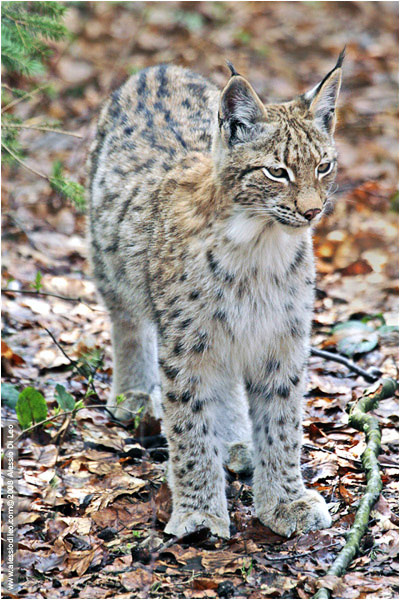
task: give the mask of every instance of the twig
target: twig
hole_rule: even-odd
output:
[[[88,381],[89,385],[96,396],[99,397],[96,389],[93,382],[92,377],[89,381],[87,377],[86,378],[86,373],[82,370],[77,361],[74,360],[69,357],[60,344],[56,339],[50,330],[43,326],[43,328],[49,335],[57,347],[62,353],[66,359],[70,362],[81,376],[82,376]]]
[[[17,226],[15,227],[19,228],[26,237],[29,244],[34,250],[39,251],[40,251],[40,249],[34,242],[31,238],[30,232],[26,229],[24,225],[13,215],[9,212],[5,213],[4,214]]]
[[[1,146],[22,166],[36,175],[47,180],[48,181],[50,181],[49,177],[46,175],[36,170],[30,166],[26,163],[11,150],[7,145],[2,142],[1,141]]]
[[[302,448],[314,451],[319,451],[335,455],[342,460],[345,460],[349,462],[352,462],[360,466],[363,464],[361,460],[353,458],[337,455],[335,451],[321,447],[316,446],[307,443],[302,445]],[[395,468],[399,465],[395,463],[393,464],[385,463],[381,462],[380,466],[388,468]]]
[[[1,288],[1,293],[12,294],[16,293],[19,294],[37,295],[44,296],[54,297],[64,301],[75,302],[80,303],[88,307],[93,311],[100,312],[106,312],[103,310],[98,308],[94,308],[91,304],[96,304],[95,301],[88,300],[84,300],[80,297],[71,297],[60,295],[55,293],[38,291],[36,290],[16,290]]]
[[[99,408],[105,410],[107,413],[108,411],[107,407],[102,404],[95,404],[91,405],[85,405],[77,408],[70,411],[66,411],[49,417],[39,422],[34,424],[28,428],[23,430],[15,439],[15,443],[19,441],[25,434],[46,423],[57,419],[61,417],[67,417],[70,415],[74,416],[80,411],[84,409]],[[124,408],[128,412],[136,416],[137,412]]]
[[[192,536],[201,531],[205,529],[203,526],[198,526],[192,531],[184,534],[180,536],[176,536],[172,538],[167,542],[163,544],[157,548],[152,550],[151,553],[156,561],[160,554],[170,547],[182,541],[190,536]]]
[[[282,557],[271,557],[264,554],[265,559],[271,562],[276,562],[296,559],[305,557],[311,554],[316,553],[322,550],[325,550],[329,548],[338,546],[340,542],[336,542],[331,544],[330,545],[315,549],[303,553],[297,554],[286,555]]]
[[[34,126],[22,124],[3,124],[2,127],[4,128],[8,128],[27,129],[48,132],[53,132],[81,139],[83,139],[83,135],[68,131],[44,126]]]
[[[364,432],[366,437],[367,446],[361,457],[367,480],[366,491],[360,502],[356,513],[354,522],[349,532],[346,543],[325,575],[339,577],[345,572],[359,550],[361,540],[367,529],[371,510],[378,498],[382,489],[382,482],[379,463],[377,459],[380,451],[381,434],[378,421],[375,417],[366,413],[376,407],[380,400],[392,397],[398,388],[398,383],[392,379],[382,379],[378,387],[366,392],[356,403],[350,405],[349,416],[349,424],[359,431]],[[331,591],[323,586],[312,598],[330,598]]]
[[[362,376],[367,381],[370,383],[374,383],[380,378],[376,375],[373,375],[364,369],[355,364],[354,362],[343,356],[334,352],[329,352],[326,350],[321,350],[318,348],[311,348],[311,356],[319,356],[322,358],[326,358],[326,360],[331,360],[339,363],[346,366],[349,370]]]
[[[375,376],[364,369],[360,367],[353,362],[341,355],[331,352],[312,347],[311,350],[311,355],[316,356],[342,364],[346,366],[350,370],[360,375],[367,381],[371,383],[375,382],[380,378],[377,376]]]
[[[51,416],[39,422],[34,424],[28,428],[23,430],[17,437],[15,440],[15,443],[19,441],[25,434],[46,423],[57,419],[61,417],[65,417],[76,414],[78,411],[88,407],[84,406],[79,408],[68,411],[63,412],[56,415]],[[92,408],[103,406],[101,405],[91,405]]]
[[[37,88],[31,92],[29,92],[23,96],[12,101],[1,109],[1,113],[5,112],[6,111],[10,108],[29,98],[31,98],[35,95],[41,91],[43,91],[46,87],[50,87],[48,83]]]
[[[82,303],[83,304],[92,303],[94,304],[95,302],[89,300],[83,301],[81,297],[69,297],[49,292],[45,292],[34,290],[16,290],[1,288],[1,293],[7,293],[12,294],[17,293],[22,294],[35,295],[48,296],[57,298],[66,301]]]

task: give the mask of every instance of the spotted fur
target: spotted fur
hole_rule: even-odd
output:
[[[222,93],[203,77],[182,68],[162,65],[140,71],[112,94],[101,113],[89,163],[90,227],[91,255],[94,277],[111,317],[114,366],[113,385],[108,405],[118,418],[128,419],[143,405],[162,418],[170,453],[168,476],[173,495],[173,513],[165,531],[178,535],[204,524],[221,537],[230,535],[223,465],[229,461],[233,469],[248,468],[254,444],[254,493],[257,516],[281,535],[330,525],[330,516],[320,495],[305,489],[300,472],[302,404],[314,294],[310,217],[317,221],[328,200],[336,169],[336,154],[333,141],[334,111],[340,83],[341,59],[333,71],[312,91],[288,103],[264,105],[246,80],[231,67],[232,75]],[[115,398],[122,393],[127,399],[117,407]]]

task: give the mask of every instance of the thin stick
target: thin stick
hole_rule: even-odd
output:
[[[359,466],[362,466],[362,461],[358,459],[347,457],[343,457],[339,455],[336,455],[336,452],[322,447],[315,446],[307,443],[302,445],[302,448],[309,450],[315,451],[319,451],[335,455],[342,460],[346,460],[346,461],[355,463]],[[387,468],[397,468],[398,464],[394,463],[394,464],[385,463],[381,462],[380,466]]]
[[[2,124],[3,128],[8,128],[27,129],[48,132],[53,132],[81,139],[85,136],[64,130],[42,126],[33,126],[22,124]]]
[[[366,490],[359,504],[353,524],[348,534],[346,543],[325,575],[339,577],[344,574],[359,550],[361,540],[367,530],[371,510],[378,499],[382,488],[382,482],[379,462],[377,460],[380,450],[381,434],[377,418],[367,413],[378,405],[379,401],[393,396],[398,388],[398,383],[392,379],[382,379],[377,389],[367,390],[357,402],[350,406],[349,415],[349,424],[357,430],[365,433],[367,446],[361,457],[367,480]],[[312,598],[330,598],[332,592],[328,588],[322,587]]]
[[[46,175],[36,170],[30,166],[17,156],[7,145],[2,142],[1,141],[1,146],[22,166],[36,175],[49,181],[49,177]]]
[[[305,557],[311,554],[316,553],[322,550],[325,550],[329,548],[338,546],[340,544],[337,542],[324,547],[311,550],[310,551],[298,554],[294,554],[288,555],[281,557],[271,557],[265,554],[264,555],[265,559],[271,562],[276,562],[296,559],[299,558]]]
[[[84,302],[81,297],[69,297],[61,295],[55,293],[38,291],[34,290],[16,290],[1,288],[1,293],[12,294],[16,293],[18,294],[37,295],[54,297],[65,301],[76,302],[84,304],[88,302],[95,303],[95,302],[89,300]]]
[[[373,383],[379,379],[379,377],[373,375],[357,365],[353,362],[346,358],[341,355],[312,347],[311,350],[311,355],[321,357],[344,365],[350,370],[362,376],[367,382]]]
[[[19,441],[25,434],[46,423],[57,419],[61,417],[69,416],[70,415],[74,416],[80,411],[84,409],[99,408],[105,410],[107,413],[108,411],[107,407],[102,404],[95,404],[91,405],[85,405],[76,409],[70,411],[66,411],[49,417],[39,422],[34,424],[20,433],[15,440],[15,443]],[[137,412],[124,408],[128,412],[136,416]]]
[[[49,84],[47,83],[34,90],[31,92],[29,92],[25,95],[12,101],[4,107],[1,109],[1,113],[5,112],[6,111],[10,108],[29,98],[31,98],[41,91],[42,91],[47,87],[49,87]]]

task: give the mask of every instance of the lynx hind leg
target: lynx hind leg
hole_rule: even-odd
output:
[[[112,325],[113,379],[111,394],[106,405],[116,418],[123,420],[130,420],[144,407],[142,414],[149,413],[157,419],[161,417],[161,394],[158,369],[156,332],[152,323],[147,320],[134,321],[125,314],[117,313],[111,313]],[[122,395],[126,398],[121,404],[117,398]]]
[[[224,396],[220,401],[216,407],[216,433],[223,445],[223,461],[230,471],[239,474],[251,474],[253,466],[252,428],[249,413],[248,402],[243,383],[239,381],[234,381],[231,386],[226,388]]]

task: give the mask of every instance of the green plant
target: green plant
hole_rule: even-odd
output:
[[[16,405],[16,410],[18,421],[22,429],[26,429],[45,420],[48,412],[46,401],[41,393],[32,387],[26,387],[19,395]]]
[[[3,105],[1,122],[2,126],[1,141],[3,163],[18,163],[37,175],[46,179],[54,190],[70,200],[81,210],[84,208],[84,191],[81,185],[64,177],[61,163],[54,163],[52,176],[48,176],[30,167],[24,160],[25,154],[20,141],[20,133],[22,129],[33,129],[41,131],[54,131],[65,134],[79,136],[57,129],[56,125],[43,122],[34,126],[12,114],[11,109],[21,102],[29,100],[51,86],[45,84],[27,91],[6,84],[7,79],[14,81],[17,75],[25,82],[27,78],[29,87],[35,76],[46,74],[46,61],[51,54],[51,43],[66,38],[69,34],[62,20],[68,7],[61,1],[7,1],[2,3],[1,24],[1,42],[3,75],[2,92],[2,101]]]
[[[249,560],[243,559],[241,570],[242,577],[245,582],[247,582],[250,576],[253,569],[253,561],[251,557]]]
[[[34,282],[29,285],[38,292],[43,288],[43,284],[41,283],[42,279],[42,275],[40,271],[39,270],[36,274]]]

